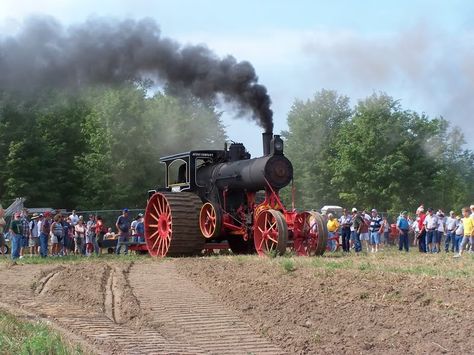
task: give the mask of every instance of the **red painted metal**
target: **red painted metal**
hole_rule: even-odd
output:
[[[145,234],[145,239],[147,247],[151,256],[159,256],[163,257],[167,254],[170,244],[172,236],[172,221],[171,210],[165,196],[161,194],[154,194],[148,202],[145,214],[145,225],[148,226],[148,230]]]

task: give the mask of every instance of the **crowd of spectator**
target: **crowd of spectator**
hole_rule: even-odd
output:
[[[337,219],[332,213],[328,214],[327,227],[329,235],[327,249],[334,251],[341,245],[344,252],[350,252],[353,248],[357,254],[364,249],[368,252],[379,252],[381,244],[389,244],[392,227],[395,231],[399,250],[408,252],[410,247],[409,233],[414,234],[413,242],[421,253],[439,253],[443,247],[445,252],[453,252],[455,257],[460,257],[465,250],[474,254],[474,205],[462,209],[459,214],[451,210],[447,216],[441,209],[435,212],[432,208],[428,208],[425,213],[425,208],[422,204],[416,211],[414,219],[405,211],[401,212],[393,225],[389,223],[386,216],[381,217],[376,209],[372,209],[369,214],[366,210],[360,211],[356,208],[352,208],[351,213],[344,208],[341,218]]]
[[[87,222],[83,215],[78,215],[74,209],[70,215],[54,214],[48,211],[42,214],[34,213],[30,216],[24,208],[21,212],[15,213],[8,229],[11,246],[11,255],[12,259],[24,258],[25,256],[54,257],[60,257],[72,254],[83,256],[100,255],[102,250],[101,246],[107,240],[116,240],[115,254],[120,254],[124,247],[124,254],[128,254],[128,244],[133,243],[144,243],[144,233],[143,214],[139,213],[134,220],[130,222],[129,209],[123,209],[122,213],[117,219],[115,224],[116,234],[111,227],[106,227],[102,218],[93,214],[89,214]],[[4,218],[0,215],[0,254],[4,252],[5,235],[4,231],[6,224]]]

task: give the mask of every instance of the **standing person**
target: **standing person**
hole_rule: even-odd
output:
[[[1,206],[0,208],[0,253],[3,257],[4,256],[5,242],[5,237],[4,233],[6,224],[6,222],[4,218],[4,214],[5,214],[4,210]]]
[[[65,218],[64,217],[62,221],[63,233],[63,243],[62,254],[66,256],[67,256],[73,247],[74,243],[73,238],[73,232],[71,223],[69,217]]]
[[[474,251],[474,219],[471,214],[470,209],[466,207],[462,209],[462,213],[464,218],[463,217],[462,222],[464,230],[464,234],[461,245],[459,251],[459,253],[455,254],[454,257],[461,257],[462,253],[464,250],[467,243],[469,242],[471,246],[471,248],[470,252],[473,253]]]
[[[414,233],[413,246],[415,246],[418,244],[419,232],[420,234],[418,219],[419,221],[419,217],[417,217],[410,226],[410,229],[413,230]]]
[[[72,212],[70,216],[69,215],[70,222],[73,227],[77,224],[79,220],[79,216],[76,214],[76,210],[72,210]]]
[[[39,215],[35,212],[32,217],[29,225],[30,233],[30,238],[29,242],[30,252],[31,256],[39,255],[39,234],[38,223]]]
[[[41,224],[40,235],[39,240],[40,238],[40,254],[43,258],[48,256],[48,240],[51,227],[51,213],[47,211],[43,214],[45,215],[40,215],[41,219]]]
[[[428,213],[426,216],[424,221],[424,225],[426,230],[426,252],[430,253],[434,253],[433,245],[436,241],[436,237],[438,225],[438,218],[436,214],[434,214],[434,212],[432,208],[428,208]]]
[[[95,216],[92,214],[89,215],[89,220],[86,225],[86,256],[90,256],[95,249],[96,255],[98,255],[98,245],[96,250],[95,245],[97,244],[96,239],[95,230],[96,232],[96,225]]]
[[[407,253],[409,250],[409,239],[408,235],[409,227],[409,222],[407,218],[407,211],[403,211],[397,221],[397,229],[399,233],[399,251],[403,251],[403,247]]]
[[[450,244],[451,244],[451,252],[455,252],[456,234],[456,230],[458,225],[458,221],[455,215],[455,211],[450,211],[449,216],[446,220],[446,231],[445,248],[445,252],[448,252]]]
[[[18,212],[14,214],[14,218],[10,225],[11,241],[12,251],[11,258],[14,260],[20,258],[21,239],[22,235],[21,236],[22,230],[21,222],[20,218],[21,216],[19,212]]]
[[[464,237],[464,227],[462,221],[461,216],[458,216],[456,217],[457,221],[457,227],[455,233],[455,252],[458,253],[460,253],[459,252],[463,237]]]
[[[74,253],[77,255],[83,255],[83,248],[85,237],[86,230],[86,226],[84,225],[82,216],[80,217],[79,217],[78,221],[74,228],[75,232],[74,237],[75,246]]]
[[[137,215],[135,219],[131,222],[130,230],[131,234],[131,238],[132,242],[137,242],[138,237],[136,229],[136,226],[140,217]]]
[[[124,255],[128,255],[128,239],[130,227],[129,212],[127,208],[122,209],[122,214],[118,218],[116,224],[117,231],[119,235],[117,242],[116,250],[116,254],[119,255],[123,244],[125,247]]]
[[[356,208],[352,208],[351,213],[352,211],[352,216],[351,214],[352,219],[352,223],[350,228],[351,232],[350,243],[350,249],[355,249],[355,245],[356,233],[354,226],[354,220],[357,214],[357,210]]]
[[[370,238],[369,229],[371,216],[367,214],[366,210],[363,210],[361,217],[362,217],[363,223],[361,227],[360,234],[359,239],[360,237],[361,243],[363,240],[367,251],[368,253],[369,251]]]
[[[328,240],[327,247],[328,245],[330,251],[334,252],[337,248],[338,240],[336,239],[331,239],[338,237],[337,233],[339,228],[339,223],[332,213],[329,213],[328,216],[327,226],[328,232]]]
[[[353,222],[354,236],[354,240],[355,252],[358,253],[362,251],[362,247],[360,238],[362,226],[364,225],[364,222],[363,218],[356,208],[352,208],[353,214]]]
[[[374,252],[378,252],[378,248],[380,243],[380,233],[383,232],[382,223],[382,219],[378,214],[376,209],[372,209],[371,211],[370,230],[370,241],[372,245],[372,247],[371,251]]]
[[[440,247],[443,237],[446,233],[446,219],[442,210],[439,210],[437,214],[438,218],[438,226],[436,236],[435,250],[438,254],[440,251]]]
[[[29,243],[30,231],[28,217],[28,211],[27,209],[23,209],[21,213],[20,222],[21,220],[21,233],[20,254],[20,259],[24,257],[24,254],[26,254],[26,251],[29,247]]]
[[[344,252],[349,252],[350,250],[350,239],[351,233],[352,217],[345,208],[339,221],[341,226],[342,246]]]
[[[58,256],[60,255],[61,245],[63,241],[63,227],[61,221],[61,215],[59,214],[54,215],[53,223],[51,224],[50,231],[52,248],[51,251],[52,256]]]
[[[137,242],[139,243],[143,243],[145,242],[144,233],[144,223],[143,214],[139,212],[138,217],[139,217],[138,222],[136,226],[136,230],[138,238]]]
[[[103,220],[101,216],[97,216],[96,221],[95,233],[96,237],[95,241],[94,248],[99,255],[101,254],[101,249],[102,243],[104,236],[104,228]]]
[[[380,232],[383,233],[383,243],[386,247],[389,243],[390,227],[390,224],[386,216],[383,216],[381,226]]]
[[[428,252],[427,251],[426,246],[426,231],[425,224],[424,224],[426,216],[423,205],[422,205],[417,209],[416,213],[418,217],[417,219],[418,221],[418,230],[419,228],[418,240],[419,252],[424,253]]]

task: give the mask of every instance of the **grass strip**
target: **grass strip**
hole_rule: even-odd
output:
[[[35,354],[56,354],[60,355],[77,354],[84,354],[79,346],[75,346],[63,339],[57,332],[53,330],[41,321],[30,321],[20,319],[10,314],[0,310],[0,353],[5,355],[14,354],[26,355]]]

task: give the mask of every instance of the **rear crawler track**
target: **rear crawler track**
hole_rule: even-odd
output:
[[[149,253],[153,256],[179,256],[194,255],[200,253],[205,246],[205,240],[202,235],[199,226],[199,214],[202,203],[199,197],[191,193],[174,193],[160,192],[153,195],[148,202],[145,214],[145,239]]]

